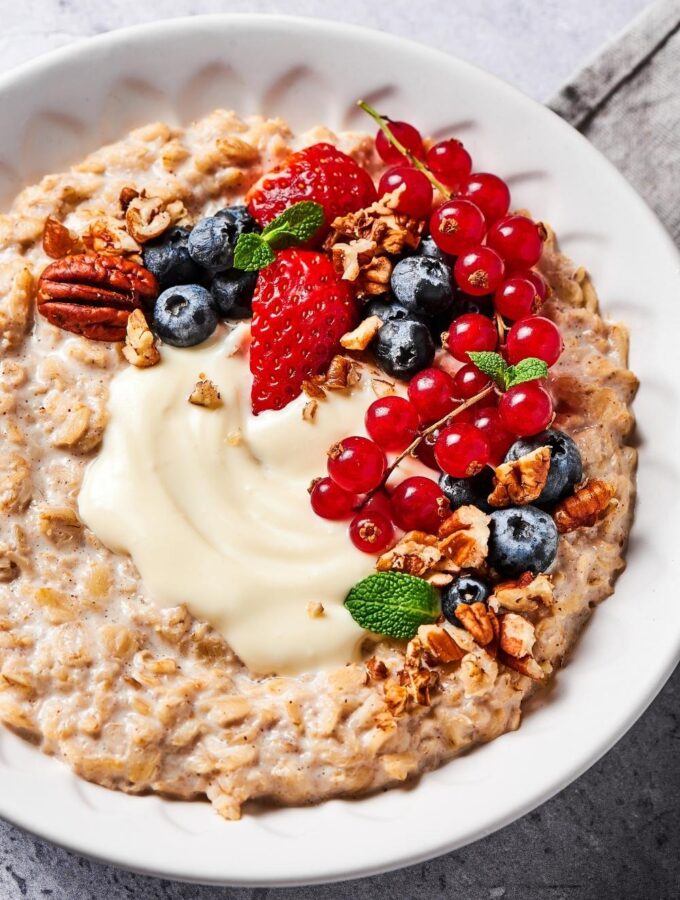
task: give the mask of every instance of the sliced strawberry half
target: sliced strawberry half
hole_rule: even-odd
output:
[[[255,414],[271,409],[281,409],[301,394],[303,381],[326,370],[332,358],[339,351],[339,337],[356,326],[358,318],[357,305],[349,284],[339,278],[327,256],[315,251],[291,248],[279,253],[275,261],[260,271],[253,298],[250,357],[250,368],[253,375],[252,394],[252,409]]]
[[[370,205],[377,199],[376,190],[370,175],[349,156],[328,143],[317,143],[291,155],[284,163],[266,174],[250,190],[246,199],[250,213],[263,228],[293,204],[304,200],[317,202],[324,208],[326,227],[314,237],[318,242],[334,219]]]

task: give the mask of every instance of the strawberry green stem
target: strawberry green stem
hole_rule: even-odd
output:
[[[390,143],[401,153],[407,158],[412,165],[426,176],[434,188],[447,200],[451,198],[452,194],[413,153],[404,146],[394,135],[389,126],[389,119],[381,115],[372,107],[363,100],[359,100],[357,104],[360,108],[373,118]]]

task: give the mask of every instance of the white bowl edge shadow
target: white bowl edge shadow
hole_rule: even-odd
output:
[[[21,140],[55,129],[54,152],[96,147],[96,138],[111,122],[101,123],[101,110],[115,111],[126,91],[149,87],[148,100],[189,112],[191,79],[213,68],[223,83],[253,109],[265,97],[297,110],[308,90],[311,106],[322,101],[339,59],[363,55],[361,67],[343,71],[343,86],[333,85],[326,119],[346,120],[358,96],[382,91],[390,114],[418,120],[425,131],[440,130],[452,122],[473,123],[469,145],[483,165],[515,178],[519,202],[555,224],[558,234],[573,234],[577,263],[586,263],[603,294],[603,306],[633,310],[632,367],[642,376],[643,387],[635,408],[650,455],[641,449],[640,480],[651,487],[641,495],[632,541],[643,540],[654,519],[658,461],[667,466],[677,496],[678,466],[665,447],[674,443],[658,422],[659,412],[678,407],[672,387],[663,399],[645,387],[668,383],[662,360],[679,315],[667,299],[680,289],[680,257],[662,227],[628,183],[584,139],[552,113],[486,73],[429,48],[355,26],[289,17],[228,15],[169,20],[118,31],[54,51],[0,77],[0,98],[13,125],[12,137],[0,136],[0,175],[5,163],[18,174],[27,163]],[[457,772],[517,765],[518,796],[499,796],[493,773],[474,788],[487,792],[497,808],[470,818],[466,829],[448,817],[432,815],[408,853],[403,851],[402,812],[417,816],[442,788],[435,775],[425,775],[415,787],[361,800],[340,801],[271,814],[272,829],[266,826],[268,814],[183,834],[163,812],[165,800],[128,797],[131,811],[105,817],[85,806],[68,769],[60,764],[44,776],[59,796],[56,810],[42,797],[24,805],[30,779],[0,765],[0,813],[16,824],[77,852],[147,874],[206,883],[258,886],[307,884],[360,877],[426,860],[494,832],[547,800],[589,768],[627,731],[658,693],[680,658],[680,616],[667,597],[680,567],[671,541],[678,528],[678,510],[672,507],[658,549],[667,566],[649,601],[652,622],[667,623],[661,644],[631,617],[650,554],[631,552],[631,566],[579,642],[574,659],[558,677],[560,698],[528,716],[519,731],[505,736],[442,768],[454,783]],[[559,737],[560,728],[584,744],[563,754],[550,772],[539,762]],[[640,659],[639,646],[657,651],[651,667],[632,680],[626,666]],[[178,61],[170,76],[151,49],[160,45]],[[59,120],[65,95],[78,113],[64,124]],[[624,652],[605,665],[613,632]],[[602,703],[587,678],[593,668],[608,702]],[[456,809],[470,802],[463,783],[455,786]],[[128,835],[112,841],[111,826],[118,832],[123,818]],[[381,799],[388,796],[393,815],[379,813]],[[335,841],[355,858],[327,851]],[[528,771],[522,771],[524,751],[535,754]],[[658,309],[644,304],[646,297],[661,298]],[[380,825],[366,826],[375,808]],[[190,852],[186,861],[178,855],[183,843]],[[638,234],[637,261],[630,232]],[[456,84],[459,93],[449,96],[447,85]],[[653,330],[663,311],[665,327]],[[357,116],[352,123],[371,131]],[[144,108],[144,91],[134,96]],[[623,704],[614,690],[628,693]],[[426,80],[429,96],[417,87]],[[64,825],[64,811],[73,817]]]

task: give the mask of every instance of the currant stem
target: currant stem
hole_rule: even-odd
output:
[[[372,118],[373,118],[390,143],[401,153],[407,158],[412,165],[426,176],[434,188],[446,199],[451,199],[452,194],[411,151],[406,148],[395,136],[390,129],[387,118],[381,115],[373,108],[363,100],[358,100],[357,105]]]
[[[381,482],[371,491],[367,494],[359,507],[360,510],[373,495],[384,487],[392,473],[407,456],[413,455],[422,441],[429,435],[448,423],[462,412],[486,397],[494,391],[494,384],[489,385],[419,433],[409,446],[399,454],[386,470]]]

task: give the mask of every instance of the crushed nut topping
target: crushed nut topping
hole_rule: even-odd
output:
[[[494,588],[493,597],[499,606],[511,610],[525,612],[534,612],[540,604],[548,608],[553,602],[553,587],[549,577],[543,574],[534,577],[533,573],[527,572],[515,581],[508,581],[497,584]]]
[[[144,314],[141,309],[136,309],[129,316],[127,322],[125,343],[122,351],[125,358],[130,364],[140,368],[153,366],[160,362],[160,353],[156,345],[155,337],[149,328]]]
[[[499,647],[505,653],[517,659],[530,655],[535,641],[535,630],[533,624],[521,615],[510,612],[499,617],[500,630],[499,639]]]
[[[343,217],[338,217],[331,223],[332,230],[324,245],[325,249],[330,250],[339,242],[348,242],[363,239],[375,244],[375,255],[398,255],[406,249],[414,249],[418,247],[424,226],[424,221],[395,212],[403,186],[385,195],[370,206]]]
[[[193,390],[188,399],[190,403],[210,409],[215,409],[222,405],[221,395],[217,387],[211,380],[204,377],[202,372]]]
[[[340,343],[343,348],[350,350],[364,350],[371,342],[379,330],[382,324],[381,319],[377,316],[370,316],[362,321],[353,331],[347,333],[340,338]]]
[[[541,493],[546,483],[550,467],[551,451],[547,446],[536,449],[514,461],[504,463],[495,468],[494,489],[488,499],[489,504],[495,507],[504,507],[512,505],[523,505],[535,501]]]
[[[605,514],[614,496],[614,488],[607,482],[600,480],[590,480],[568,497],[559,502],[553,510],[553,517],[560,533],[566,533],[581,527],[590,527],[597,523]]]
[[[469,505],[461,507],[452,513],[442,524],[439,531],[439,538],[438,547],[441,553],[459,569],[466,568],[477,568],[482,565],[488,555],[489,527],[490,517],[474,506]]]
[[[371,657],[366,662],[366,668],[369,675],[372,680],[383,680],[388,677],[389,672],[385,663],[381,660],[379,660],[375,657]]]

